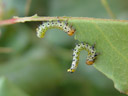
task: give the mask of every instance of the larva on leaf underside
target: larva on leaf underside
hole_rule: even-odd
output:
[[[46,33],[48,29],[56,28],[62,30],[70,36],[72,36],[76,30],[71,26],[73,25],[69,25],[66,20],[65,22],[63,21],[58,20],[56,21],[48,21],[44,22],[36,29],[37,33],[37,37],[42,38],[44,38],[45,34]]]
[[[80,43],[78,44],[77,44],[73,50],[73,58],[71,68],[67,70],[67,72],[71,72],[71,73],[75,72],[78,66],[79,60],[80,51],[85,50],[89,53],[88,54],[86,61],[86,64],[91,65],[93,64],[95,60],[97,55],[99,54],[97,53],[96,52],[96,51],[93,44],[93,46],[91,46],[86,43]]]

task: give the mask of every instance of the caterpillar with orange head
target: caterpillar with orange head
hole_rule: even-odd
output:
[[[73,58],[71,68],[67,70],[67,72],[71,72],[71,73],[75,72],[78,66],[79,60],[80,51],[85,50],[89,53],[88,54],[86,61],[86,64],[91,65],[95,62],[96,56],[99,54],[97,53],[96,52],[96,51],[93,44],[93,46],[88,45],[90,44],[84,43],[79,43],[81,44],[77,44],[75,48],[73,50]]]
[[[46,33],[48,29],[56,28],[62,30],[70,36],[72,36],[76,30],[76,29],[73,28],[71,24],[70,26],[67,21],[63,22],[65,21],[56,20],[58,21],[48,21],[44,22],[36,29],[37,33],[37,37],[42,38],[44,38],[45,34]]]

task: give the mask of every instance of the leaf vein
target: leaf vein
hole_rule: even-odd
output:
[[[114,46],[108,38],[104,33],[102,29],[94,22],[92,22],[95,26],[97,30],[99,30],[100,33],[104,36],[106,40],[112,48],[113,49],[126,61],[128,64],[128,59],[122,54],[121,53],[118,49],[117,51],[117,47],[116,49]]]

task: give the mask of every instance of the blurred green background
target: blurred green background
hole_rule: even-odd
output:
[[[122,94],[115,89],[112,81],[98,71],[92,66],[88,66],[85,64],[85,60],[87,53],[83,51],[81,52],[79,67],[75,73],[71,74],[66,71],[71,65],[72,59],[72,50],[74,47],[76,42],[73,37],[70,37],[61,30],[53,29],[48,31],[44,39],[37,38],[36,33],[36,28],[43,22],[29,22],[25,23],[12,25],[1,27],[0,44],[0,76],[6,78],[13,84],[18,87],[23,91],[31,96],[126,96]],[[110,18],[108,14],[100,0],[0,0],[0,20],[12,18],[14,16],[31,16],[35,14],[42,16],[64,16],[83,17],[106,18]],[[128,19],[128,0],[107,0],[114,14],[116,15],[117,19]],[[3,47],[8,49],[2,51]],[[4,89],[6,93],[7,89]],[[11,96],[10,94],[5,96]]]

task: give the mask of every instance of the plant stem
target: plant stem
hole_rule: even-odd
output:
[[[108,21],[123,22],[127,22],[128,24],[128,20],[120,20],[106,19],[100,19],[94,18],[80,17],[42,17],[35,15],[34,16],[26,17],[17,17],[15,16],[14,18],[6,20],[0,21],[0,26],[10,25],[11,24],[22,23],[34,21],[43,21],[58,20],[68,20],[66,19],[71,20],[96,20],[100,21],[100,20],[104,21]]]

